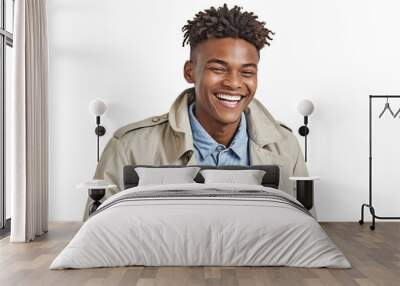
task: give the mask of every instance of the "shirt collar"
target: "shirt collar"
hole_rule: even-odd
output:
[[[202,126],[195,116],[193,111],[195,103],[193,101],[189,106],[189,119],[192,131],[193,143],[197,148],[199,152],[203,159],[204,159],[211,155],[220,144],[214,140]],[[247,131],[246,116],[242,112],[239,126],[231,143],[229,147],[239,158],[244,158],[247,153],[247,142],[248,138]]]
[[[235,154],[240,158],[245,158],[247,153],[247,144],[248,140],[247,127],[246,117],[244,113],[242,111],[241,117],[240,124],[230,145],[230,147]]]

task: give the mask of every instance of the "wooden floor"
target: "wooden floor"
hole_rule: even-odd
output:
[[[71,286],[80,285],[138,285],[142,286],[153,285],[165,285],[169,286],[188,285],[225,285],[229,286],[240,285],[347,285],[381,285],[385,286],[400,285],[400,222],[379,222],[375,231],[370,231],[367,225],[361,226],[357,223],[325,223],[321,224],[352,264],[353,268],[348,270],[334,269],[314,269],[279,267],[129,267],[76,270],[48,270],[49,264],[73,236],[80,227],[80,223],[52,223],[48,234],[32,243],[10,244],[8,238],[0,241],[0,286],[35,285]]]

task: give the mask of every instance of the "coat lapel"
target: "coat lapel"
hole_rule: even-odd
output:
[[[249,140],[249,144],[250,164],[253,165],[277,165],[281,167],[283,167],[285,163],[283,159],[273,152],[267,149],[262,147],[252,140]]]

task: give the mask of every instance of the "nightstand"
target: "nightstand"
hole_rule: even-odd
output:
[[[309,210],[312,209],[313,205],[314,197],[314,182],[315,180],[319,180],[321,178],[314,176],[310,176],[308,177],[289,177],[290,180],[295,181],[296,181],[296,199],[303,204],[305,208]]]
[[[93,200],[93,202],[89,207],[89,217],[93,212],[97,211],[96,210],[101,204],[100,200],[104,197],[106,189],[107,188],[113,188],[117,186],[112,184],[111,184],[104,180],[92,180],[81,184],[76,187],[79,189],[87,189],[89,197]]]

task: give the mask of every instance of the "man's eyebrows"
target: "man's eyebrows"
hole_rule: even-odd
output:
[[[215,63],[220,64],[226,66],[228,66],[228,63],[222,60],[214,58],[211,59],[206,62],[209,63]]]
[[[226,62],[222,60],[215,58],[213,58],[209,60],[208,59],[207,64],[211,63],[215,63],[220,64],[224,66],[228,66],[230,65]],[[253,63],[246,63],[248,64],[243,64],[242,67],[253,67],[257,69],[257,64]]]
[[[253,67],[257,69],[257,65],[253,63],[250,63],[242,65],[242,67]]]

